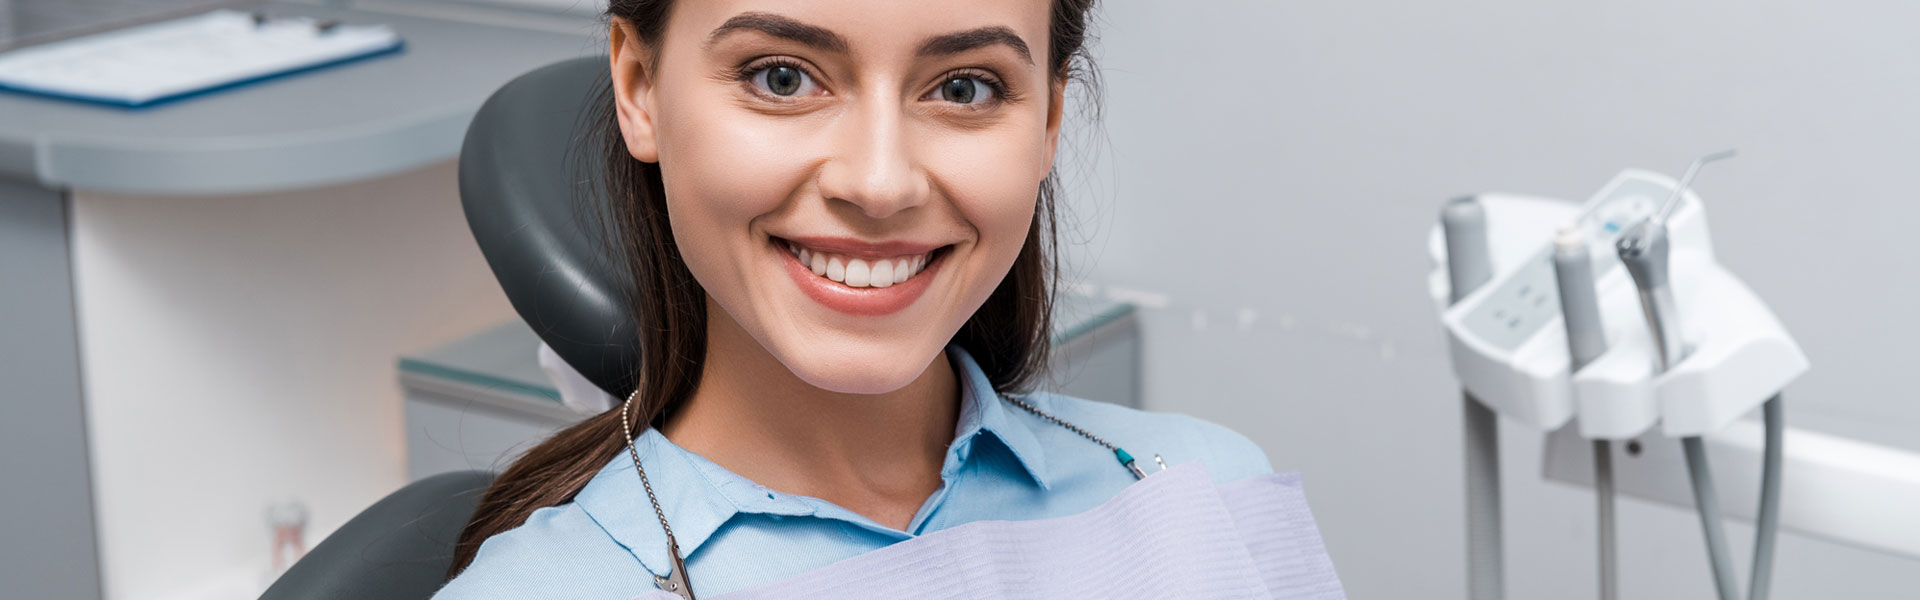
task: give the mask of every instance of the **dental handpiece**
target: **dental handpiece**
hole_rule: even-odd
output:
[[[1677,306],[1671,286],[1669,219],[1678,208],[1692,179],[1706,162],[1734,156],[1732,149],[1696,158],[1676,186],[1667,202],[1658,213],[1630,228],[1617,242],[1617,254],[1635,283],[1641,304],[1660,354],[1662,372],[1670,371],[1685,359],[1687,351],[1683,346]],[[1739,593],[1721,520],[1718,496],[1713,485],[1703,440],[1698,436],[1688,436],[1681,440],[1697,511],[1700,516],[1716,589],[1721,600],[1737,600]]]
[[[1617,242],[1617,253],[1635,283],[1641,304],[1660,354],[1662,371],[1673,369],[1685,358],[1687,351],[1683,346],[1677,307],[1670,283],[1670,249],[1668,221],[1679,206],[1694,177],[1705,163],[1732,157],[1737,153],[1730,149],[1701,156],[1692,162],[1660,210],[1654,215],[1630,228]]]
[[[1554,240],[1553,261],[1571,359],[1570,372],[1577,371],[1606,352],[1607,345],[1596,292],[1591,259],[1584,230],[1570,226],[1559,231]]]
[[[1642,308],[1660,354],[1662,371],[1673,369],[1685,356],[1679,327],[1677,306],[1670,282],[1670,246],[1666,225],[1663,221],[1646,220],[1632,227],[1620,238],[1616,248],[1620,259],[1636,285]]]
[[[1493,272],[1488,239],[1486,211],[1475,196],[1465,196],[1452,199],[1443,207],[1441,221],[1449,266],[1450,302],[1458,302],[1492,278]]]

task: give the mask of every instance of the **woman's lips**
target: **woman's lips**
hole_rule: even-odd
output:
[[[879,316],[893,313],[908,307],[924,293],[942,261],[936,249],[910,244],[822,244],[825,248],[776,239],[774,245],[783,258],[784,267],[804,293],[824,306],[843,313],[860,316]],[[864,257],[832,251],[841,249],[856,250]]]
[[[788,237],[776,236],[775,240],[794,247],[833,254],[841,254],[868,259],[928,254],[948,245],[899,240],[882,242],[871,242],[851,237],[824,236]]]

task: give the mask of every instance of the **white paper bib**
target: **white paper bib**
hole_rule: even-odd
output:
[[[1072,516],[1026,521],[978,521],[923,535],[766,585],[719,596],[712,600],[784,600],[793,598],[974,600],[1087,598],[1220,599],[1345,599],[1343,590],[1308,507],[1298,473],[1263,475],[1216,487],[1202,464],[1192,461],[1144,478],[1094,509]],[[678,600],[673,594],[652,589],[633,600]]]

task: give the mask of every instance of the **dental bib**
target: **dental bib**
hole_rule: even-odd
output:
[[[1100,506],[1076,515],[1030,521],[978,521],[919,536],[770,584],[719,596],[718,600],[765,600],[798,598],[875,599],[1055,599],[1059,598],[1344,599],[1344,592],[1310,512],[1298,472],[1257,476],[1217,487],[1203,464],[1196,461],[1172,467],[1130,485]],[[651,589],[632,600],[678,600],[674,594]]]

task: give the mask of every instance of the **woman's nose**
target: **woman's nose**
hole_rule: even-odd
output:
[[[848,115],[839,122],[844,127],[834,137],[830,156],[823,166],[819,178],[820,191],[830,203],[843,203],[854,206],[869,218],[883,219],[902,211],[925,203],[932,190],[928,175],[912,150],[907,128],[908,123],[897,107],[880,108],[869,102],[870,108],[857,115]]]

